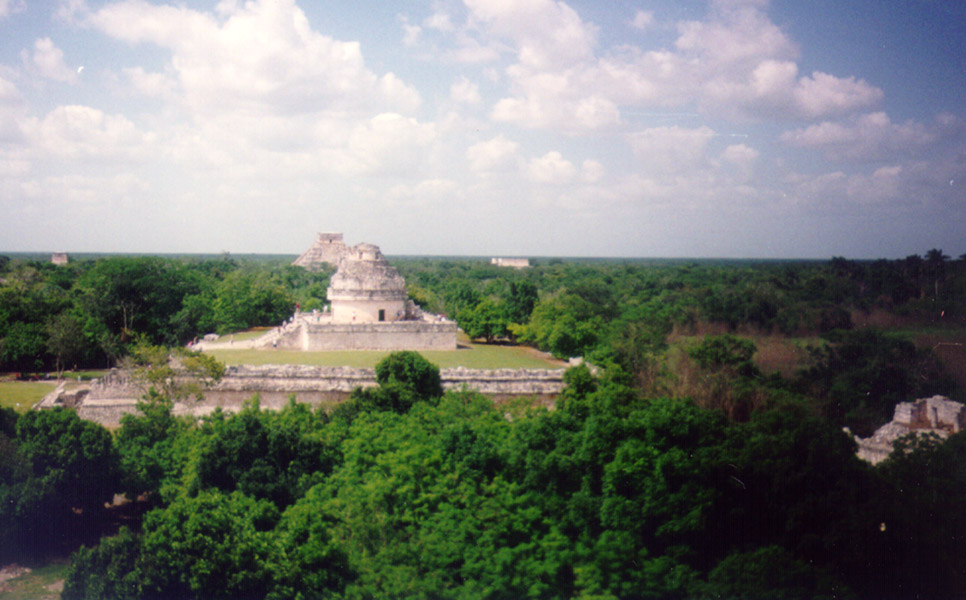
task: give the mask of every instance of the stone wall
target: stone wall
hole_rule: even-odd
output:
[[[328,321],[313,322],[310,316],[284,327],[274,342],[279,349],[308,351],[368,350],[457,350],[457,325],[451,321],[398,321],[394,322],[345,324]]]
[[[237,412],[245,401],[258,394],[261,406],[267,409],[280,409],[293,397],[296,401],[314,406],[336,404],[347,398],[353,389],[377,386],[375,370],[370,368],[324,367],[297,365],[229,366],[224,376],[218,383],[205,391],[202,399],[189,399],[175,404],[174,414],[201,416],[219,408],[227,412]],[[529,397],[544,405],[552,405],[553,400],[563,389],[563,369],[507,369],[487,370],[461,368],[440,370],[442,387],[447,390],[472,390],[485,394],[498,401],[519,397]],[[136,384],[125,371],[112,370],[106,377],[91,383],[89,390],[76,404],[80,417],[117,427],[123,414],[135,412],[138,399],[146,392],[142,386]],[[64,399],[55,393],[43,407],[65,405]]]

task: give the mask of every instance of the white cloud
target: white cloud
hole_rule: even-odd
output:
[[[121,201],[129,200],[142,195],[150,189],[150,184],[133,174],[109,174],[107,175],[71,175],[51,176],[25,180],[20,186],[24,196],[35,202],[50,203],[66,203],[66,208],[75,209],[95,209]]]
[[[675,44],[676,48],[688,55],[711,65],[729,65],[742,64],[752,68],[764,58],[779,59],[795,59],[798,55],[798,47],[780,28],[770,21],[762,10],[764,3],[715,2],[709,19],[705,21],[691,21],[680,24],[678,28],[680,35]]]
[[[635,29],[644,30],[650,27],[654,22],[654,16],[652,12],[648,11],[638,10],[628,24]]]
[[[495,61],[500,57],[501,51],[500,47],[494,43],[485,43],[461,30],[456,35],[456,41],[454,47],[445,51],[442,55],[445,60],[461,64],[481,64]]]
[[[605,167],[598,161],[592,159],[588,159],[583,161],[581,166],[580,177],[581,182],[588,183],[595,183],[602,179],[606,171]]]
[[[403,37],[403,45],[407,47],[414,47],[419,44],[422,32],[422,28],[420,26],[407,23],[403,23],[404,36]]]
[[[787,179],[788,193],[804,206],[805,211],[820,214],[867,214],[872,206],[877,212],[878,217],[888,220],[890,214],[912,215],[935,214],[948,210],[962,211],[962,192],[958,182],[966,179],[966,166],[957,150],[931,161],[916,161],[878,166],[866,172],[845,173],[841,170],[814,175],[793,173]]]
[[[150,97],[157,97],[169,99],[173,99],[177,86],[177,82],[165,73],[151,73],[145,72],[141,66],[132,68],[126,68],[122,70],[133,88],[138,94]]]
[[[386,195],[386,200],[392,205],[416,206],[424,208],[429,206],[452,202],[459,194],[459,186],[452,180],[436,178],[421,181],[414,185],[398,184],[392,187]]]
[[[539,183],[564,184],[570,183],[576,176],[577,170],[573,164],[556,151],[551,151],[541,157],[530,159],[527,169],[527,175],[531,181]]]
[[[60,21],[70,24],[76,24],[79,17],[85,14],[88,10],[85,0],[60,0],[58,7],[54,13],[54,18]]]
[[[140,0],[105,5],[90,17],[90,24],[111,36],[132,43],[151,43],[171,50],[170,72],[178,79],[185,104],[192,109],[204,113],[240,110],[268,113],[386,110],[409,113],[419,107],[419,93],[390,72],[380,77],[366,69],[358,42],[341,42],[313,31],[304,14],[291,0],[262,0],[238,5],[233,3],[220,5],[223,22],[211,15],[186,8],[149,4]]]
[[[518,58],[521,64],[529,68],[542,69],[567,66],[574,62],[592,58],[597,36],[597,26],[583,22],[575,11],[563,2],[552,0],[464,0],[472,18],[487,24],[491,31],[512,39],[516,42]]]
[[[398,173],[412,173],[428,167],[430,148],[437,138],[434,124],[422,124],[414,119],[391,113],[386,113],[375,116],[367,122],[355,128],[349,138],[347,150],[357,163],[360,172],[377,172],[381,174]]]
[[[469,27],[481,23],[486,33],[510,44],[517,61],[505,70],[512,85],[509,94],[495,102],[491,115],[494,120],[529,128],[544,128],[576,133],[612,127],[622,122],[620,111],[626,107],[697,107],[703,114],[754,121],[769,117],[814,119],[871,108],[883,100],[883,91],[861,79],[815,72],[809,76],[800,76],[798,64],[799,46],[766,15],[767,2],[714,2],[706,19],[679,23],[677,39],[672,48],[649,50],[628,44],[597,53],[597,26],[584,21],[566,3],[549,0],[529,0],[522,2],[492,2],[465,0],[470,12]],[[645,27],[654,19],[650,13],[638,12],[630,25]]]
[[[759,151],[744,144],[738,144],[734,145],[730,145],[721,153],[721,158],[724,163],[731,166],[738,180],[745,182],[750,181],[760,155]]]
[[[0,0],[0,18],[5,18],[11,14],[23,11],[26,8],[26,4],[24,0]]]
[[[23,135],[21,126],[25,116],[26,105],[23,97],[14,83],[0,76],[0,142],[18,143],[22,141]]]
[[[469,147],[467,151],[467,157],[469,161],[471,170],[478,173],[490,171],[500,171],[519,167],[520,158],[517,154],[518,144],[507,139],[502,134],[484,142],[480,142]]]
[[[46,78],[67,83],[75,83],[77,79],[77,71],[66,66],[64,59],[63,51],[58,48],[49,37],[36,39],[32,55],[24,50],[21,55],[26,65]]]
[[[722,158],[726,161],[735,165],[743,167],[748,167],[752,165],[756,162],[760,155],[758,151],[744,144],[729,145],[722,154]]]
[[[424,21],[424,25],[428,28],[446,32],[452,31],[455,29],[448,14],[442,13],[435,13]]]
[[[450,90],[450,96],[455,102],[473,105],[481,103],[481,97],[479,91],[478,86],[462,75],[458,80],[451,85]]]
[[[840,78],[821,72],[814,72],[811,77],[800,79],[794,91],[795,104],[802,115],[812,118],[843,113],[879,104],[883,97],[882,90],[854,77]]]
[[[958,119],[949,115],[941,115],[932,127],[912,120],[895,125],[884,111],[857,116],[845,123],[827,122],[783,133],[780,139],[791,146],[821,150],[831,160],[859,160],[872,159],[899,154],[912,154],[931,145],[943,136],[962,129]]]
[[[141,132],[132,122],[122,115],[108,115],[97,109],[85,106],[70,105],[57,107],[41,120],[32,119],[23,127],[33,148],[40,156],[79,159],[122,161],[135,160],[148,156],[150,146],[154,139],[153,134]]]
[[[692,172],[704,168],[707,158],[707,146],[715,135],[714,131],[706,126],[695,128],[685,128],[673,126],[652,128],[631,134],[629,138],[633,150],[646,172],[662,178],[684,172]]]

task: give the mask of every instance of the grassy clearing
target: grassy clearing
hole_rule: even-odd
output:
[[[442,368],[462,367],[485,369],[510,368],[562,368],[566,363],[550,359],[528,347],[473,344],[463,340],[456,351],[420,351],[426,359]],[[384,351],[340,351],[312,352],[246,349],[236,350],[217,349],[205,351],[228,365],[298,364],[320,366],[373,367],[390,352]]]
[[[25,412],[48,393],[56,389],[56,383],[45,382],[0,381],[0,406],[14,409],[21,413]]]
[[[5,600],[56,600],[60,598],[63,584],[69,565],[66,561],[57,561],[44,566],[33,569],[27,573],[4,582],[0,591],[0,596]]]
[[[811,349],[821,346],[827,342],[818,337],[791,338],[778,335],[751,335],[735,334],[739,337],[749,339],[754,343],[757,349],[753,359],[757,367],[765,374],[770,374],[777,371],[784,377],[792,377],[796,371],[808,364]],[[671,346],[680,350],[699,343],[704,339],[704,335],[676,335],[671,338]]]

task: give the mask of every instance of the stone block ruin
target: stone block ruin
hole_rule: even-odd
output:
[[[855,438],[858,448],[857,456],[875,465],[887,458],[893,450],[893,445],[896,440],[908,434],[934,434],[943,439],[966,428],[966,406],[943,396],[938,396],[897,404],[894,413],[893,420],[875,431],[869,438]]]
[[[328,264],[337,267],[342,255],[346,249],[341,232],[319,232],[317,236],[316,242],[291,264],[313,270],[318,270],[322,264]]]
[[[203,390],[201,398],[186,398],[175,402],[173,414],[200,417],[218,409],[231,413],[239,411],[246,401],[257,393],[262,409],[277,410],[285,406],[292,397],[298,402],[315,406],[332,406],[348,398],[353,389],[378,386],[373,368],[327,367],[300,365],[237,365],[227,367],[225,374],[217,383]],[[526,397],[539,404],[552,407],[555,398],[564,388],[563,369],[471,369],[459,367],[439,370],[443,390],[471,390],[487,395],[496,402],[513,398]],[[132,372],[114,368],[105,377],[66,391],[63,383],[53,392],[47,395],[35,408],[46,409],[62,406],[74,408],[80,417],[117,428],[123,415],[136,412],[137,401],[147,393],[147,384],[133,377]]]

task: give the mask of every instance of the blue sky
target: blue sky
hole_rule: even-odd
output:
[[[299,253],[322,231],[344,231],[348,242],[370,241],[389,254],[570,256],[899,258],[936,247],[955,257],[966,252],[966,4],[925,0],[838,1],[752,0],[673,1],[419,0],[405,3],[268,0],[176,3],[0,0],[0,251]]]

